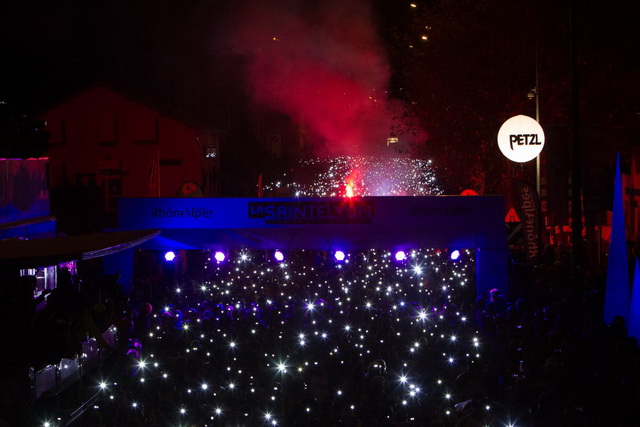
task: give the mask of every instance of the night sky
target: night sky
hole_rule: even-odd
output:
[[[3,67],[1,91],[14,102],[25,108],[40,108],[97,81],[106,82],[148,93],[157,93],[162,97],[183,93],[185,98],[197,91],[207,91],[219,84],[219,75],[227,71],[224,61],[218,60],[215,45],[226,8],[225,2],[195,1],[185,8],[182,2],[156,1],[116,2],[57,2],[27,1],[16,3],[4,17],[11,24],[2,28],[6,33],[2,56],[11,67]]]
[[[168,93],[192,99],[178,102],[200,102],[193,99],[237,82],[239,53],[229,41],[239,24],[267,2],[254,1],[200,0],[186,2],[163,0],[88,2],[27,0],[7,2],[2,15],[2,56],[4,65],[0,77],[0,95],[26,108],[38,108],[96,80],[108,81],[169,97]],[[581,35],[581,43],[592,53],[615,55],[630,66],[637,66],[638,30],[634,22],[633,8],[628,1],[610,5],[593,2],[574,2]],[[387,35],[393,26],[402,28],[410,16],[412,2],[387,0],[335,2],[304,2],[288,0],[263,8],[261,18],[267,20],[290,13],[306,17],[321,16],[328,9],[318,5],[326,3],[338,12],[367,8],[371,2],[373,11],[360,22],[357,12],[340,18],[356,34],[360,34],[365,19],[377,35]],[[544,21],[552,14],[567,14],[567,8],[555,1],[550,9],[545,1],[539,1]],[[445,2],[431,1],[416,1],[418,9]],[[521,2],[524,9],[529,2]]]
[[[63,2],[47,2],[39,0],[11,1],[2,15],[2,52],[3,62],[0,94],[22,104],[29,102],[42,103],[63,93],[96,80],[105,80],[155,91],[174,86],[171,90],[195,90],[191,86],[199,83],[199,90],[232,82],[237,69],[231,61],[239,55],[229,43],[229,34],[237,29],[237,23],[261,2],[216,0],[207,0],[184,2],[163,0],[159,1]],[[272,13],[271,17],[280,15],[289,8],[300,10],[299,2],[287,1]],[[386,7],[380,12],[387,16],[390,8]],[[354,1],[354,7],[368,2]],[[303,12],[312,16],[314,10]]]
[[[220,128],[230,110],[242,109],[245,101],[258,103],[305,122],[311,131],[326,140],[338,141],[335,147],[349,147],[364,135],[383,134],[403,106],[385,92],[397,93],[403,82],[397,79],[398,48],[390,49],[389,35],[404,31],[410,36],[409,18],[417,11],[458,2],[458,10],[475,10],[485,3],[461,1],[418,1],[413,9],[408,1],[368,0],[305,2],[290,0],[273,3],[257,0],[233,1],[223,0],[169,1],[51,2],[27,0],[10,2],[3,12],[1,26],[3,68],[0,75],[0,97],[22,112],[39,112],[97,82],[104,82],[189,114],[200,121]],[[593,102],[614,104],[607,109],[636,117],[640,107],[637,83],[633,83],[633,70],[640,69],[638,52],[639,30],[634,21],[633,7],[627,1],[607,7],[593,2],[574,2],[578,50],[586,87],[598,94]],[[549,23],[568,18],[569,4],[540,0],[542,43],[554,44],[556,36],[543,30]],[[446,66],[459,67],[455,52],[447,51],[445,45],[437,58],[440,75],[447,77]],[[484,81],[465,82],[474,90],[481,90]],[[478,20],[478,27],[491,31],[490,22]],[[458,83],[445,80],[435,85],[445,88]],[[530,8],[529,2],[521,1],[515,7]],[[566,43],[566,37],[557,36],[557,43]],[[586,82],[595,75],[595,84]],[[369,101],[379,102],[374,109]]]

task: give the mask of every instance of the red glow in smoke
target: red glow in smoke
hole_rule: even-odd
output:
[[[345,196],[349,198],[355,197],[354,196],[354,192],[352,184],[353,183],[347,182],[345,190],[346,192]]]
[[[360,195],[361,189],[362,188],[360,174],[358,168],[354,168],[345,179],[345,197],[349,197],[349,198]]]
[[[386,55],[374,27],[369,4],[363,0],[329,0],[314,2],[285,1],[269,2],[254,0],[243,6],[237,22],[233,26],[232,46],[248,60],[247,76],[251,95],[256,101],[287,114],[295,121],[302,123],[325,144],[323,148],[315,150],[317,155],[351,155],[371,153],[371,147],[383,145],[390,135],[394,108],[402,107],[399,102],[390,100],[386,95],[390,73]]]

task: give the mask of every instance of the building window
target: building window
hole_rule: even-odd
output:
[[[104,187],[104,192],[105,210],[112,212],[117,210],[117,204],[118,200],[122,195],[122,180],[120,176],[116,177],[107,177],[103,179]]]
[[[30,276],[34,277],[34,297],[39,297],[44,291],[55,289],[57,280],[56,269],[55,265],[37,268],[23,269],[20,270],[20,276]]]
[[[117,208],[117,199],[122,196],[122,181],[121,166],[119,161],[101,161],[98,166],[100,179],[103,189],[104,205],[106,211],[115,211]]]
[[[217,158],[218,156],[217,148],[215,145],[211,144],[207,144],[204,150],[205,158]]]
[[[97,177],[95,173],[77,173],[75,176],[75,185],[85,187],[93,187],[97,186]]]

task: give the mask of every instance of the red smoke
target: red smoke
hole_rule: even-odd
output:
[[[342,155],[369,154],[376,146],[384,146],[391,131],[393,112],[401,104],[389,100],[386,95],[390,72],[387,57],[374,27],[369,4],[364,0],[286,1],[272,1],[254,0],[242,6],[232,25],[231,41],[233,49],[247,57],[248,65],[247,71],[248,88],[255,101],[287,114],[295,121],[304,123],[325,145],[316,150],[317,155]]]

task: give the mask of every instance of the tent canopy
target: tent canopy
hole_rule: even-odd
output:
[[[0,242],[0,265],[21,268],[31,268],[58,264],[71,261],[84,260],[110,255],[136,246],[159,235],[159,230],[144,229],[140,230],[122,231],[84,235],[33,239],[8,239]]]

